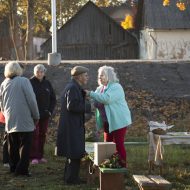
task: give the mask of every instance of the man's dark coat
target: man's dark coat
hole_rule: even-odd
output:
[[[59,125],[58,129],[57,144],[57,155],[72,159],[79,159],[83,157],[85,152],[85,130],[84,125],[85,119],[84,121],[85,107],[85,93],[84,91],[78,83],[73,79],[72,79],[70,83],[67,84],[61,96],[61,111]]]

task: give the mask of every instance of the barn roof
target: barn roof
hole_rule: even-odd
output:
[[[136,38],[130,31],[123,29],[121,25],[120,26],[120,22],[118,22],[107,13],[109,12],[108,10],[106,14],[105,8],[103,11],[103,8],[100,8],[93,3],[92,1],[88,1],[74,16],[70,19],[58,30],[56,31],[58,32],[62,30],[80,14],[88,7],[90,6],[94,8],[102,14],[106,16],[108,20],[116,25],[119,29],[127,32],[130,36],[136,40]],[[43,47],[51,38],[51,37],[47,39],[48,40],[44,42],[41,46]],[[115,9],[114,7],[113,9]]]
[[[163,4],[163,0],[144,0],[142,14],[142,25],[140,25],[144,28],[159,29],[190,29],[190,5],[188,5],[186,10],[184,11],[180,11],[176,6],[176,1],[171,0],[170,2],[170,6],[168,7],[164,7]],[[143,1],[141,0],[140,0],[138,1]]]
[[[99,7],[92,2],[93,1],[88,1],[76,14],[63,25],[60,29],[65,27],[70,21],[71,23],[74,18],[75,20],[75,17],[86,9],[86,7],[90,6],[96,9],[102,14],[106,16],[109,20],[110,21],[118,26],[121,30],[125,30],[126,31],[130,34],[131,33],[126,30],[121,27],[120,22],[117,22],[117,21],[114,16],[111,16],[111,12],[110,9],[111,11],[112,9],[112,13],[116,11],[113,11],[113,10],[117,10],[118,9],[119,11],[119,7],[109,7],[111,8],[106,7],[102,8],[104,7]],[[124,5],[123,7],[126,12],[126,10],[130,11],[127,9],[129,8]],[[123,21],[124,19],[126,17],[123,17]]]

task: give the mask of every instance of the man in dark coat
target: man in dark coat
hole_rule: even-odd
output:
[[[85,155],[85,134],[84,121],[85,123],[84,116],[85,112],[90,111],[90,106],[85,106],[85,93],[82,86],[87,84],[88,78],[88,69],[84,67],[80,66],[75,66],[71,71],[72,80],[67,84],[61,96],[61,112],[57,140],[57,155],[66,157],[66,161],[64,175],[64,180],[66,184],[79,184],[83,182],[79,178],[80,162],[81,158]]]

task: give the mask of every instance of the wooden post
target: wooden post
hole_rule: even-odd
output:
[[[100,186],[100,190],[123,190],[124,188],[124,175],[127,171],[127,169],[125,168],[103,168],[99,167],[100,173],[99,172]]]

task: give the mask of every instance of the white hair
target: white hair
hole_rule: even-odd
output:
[[[108,83],[111,82],[112,83],[119,82],[119,79],[118,79],[113,67],[108,66],[104,65],[106,66],[103,66],[98,69],[98,75],[99,75],[103,72],[104,72],[106,79],[108,82]],[[100,85],[99,79],[98,81],[99,85]]]
[[[21,76],[23,74],[23,70],[20,65],[17,61],[12,61],[8,62],[5,66],[4,72],[4,76],[7,78],[11,78],[15,76]]]
[[[46,69],[44,65],[40,64],[39,64],[35,66],[34,69],[34,75],[37,75],[37,72],[40,71],[45,73],[47,69]]]

